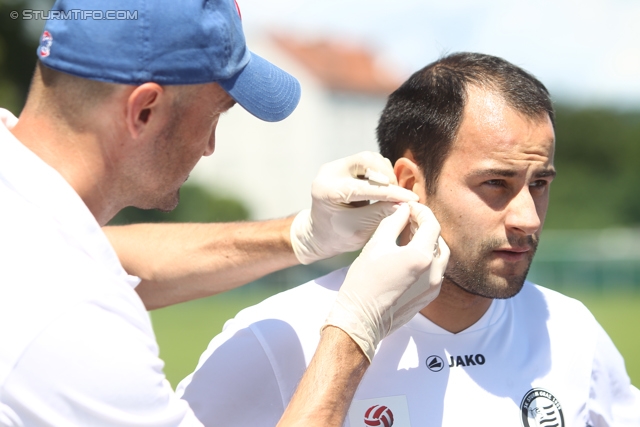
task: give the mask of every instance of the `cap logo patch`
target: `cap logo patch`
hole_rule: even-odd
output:
[[[39,50],[39,56],[43,58],[48,57],[50,54],[50,50],[53,40],[53,38],[49,31],[44,31],[42,35]]]

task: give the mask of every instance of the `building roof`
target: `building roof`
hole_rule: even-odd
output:
[[[396,89],[401,84],[401,80],[388,69],[378,63],[374,54],[363,46],[347,42],[327,39],[305,40],[289,35],[272,35],[277,45],[298,61],[328,89],[335,91],[361,93],[375,95],[388,95]]]

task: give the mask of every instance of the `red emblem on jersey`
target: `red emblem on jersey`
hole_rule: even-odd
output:
[[[365,413],[364,421],[367,426],[377,427],[379,426],[390,427],[393,425],[394,419],[392,411],[388,407],[381,405],[374,405],[368,409]]]
[[[239,6],[237,2],[237,0],[234,0],[234,1],[238,15],[239,15],[240,19],[242,19],[241,12]]]

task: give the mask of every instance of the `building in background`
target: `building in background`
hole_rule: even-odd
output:
[[[252,219],[266,219],[286,216],[310,206],[310,186],[321,165],[327,162],[365,150],[377,151],[375,132],[378,118],[388,96],[404,79],[395,73],[392,64],[381,64],[370,50],[363,46],[345,41],[327,40],[308,40],[294,36],[256,34],[248,36],[248,44],[254,52],[293,74],[302,84],[302,96],[299,106],[289,118],[280,123],[265,123],[255,118],[239,107],[235,107],[222,117],[216,135],[216,150],[213,156],[202,159],[193,172],[191,179],[213,190],[234,196],[246,203],[251,212]]]

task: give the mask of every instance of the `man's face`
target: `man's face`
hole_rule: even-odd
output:
[[[498,94],[471,86],[461,125],[449,155],[444,163],[434,195],[425,199],[441,223],[443,237],[451,249],[451,257],[444,277],[470,293],[489,298],[509,298],[518,293],[522,287],[535,252],[548,205],[550,184],[556,174],[553,166],[554,132],[548,115],[537,119],[527,118],[508,106]]]
[[[177,206],[179,199],[179,190],[200,158],[212,154],[215,148],[215,132],[220,115],[234,105],[234,100],[216,84],[199,85],[196,90],[188,90],[187,95],[183,94],[181,99],[175,102],[174,114],[167,124],[155,147],[155,151],[151,159],[155,172],[153,197],[147,204],[162,211],[170,211]]]

